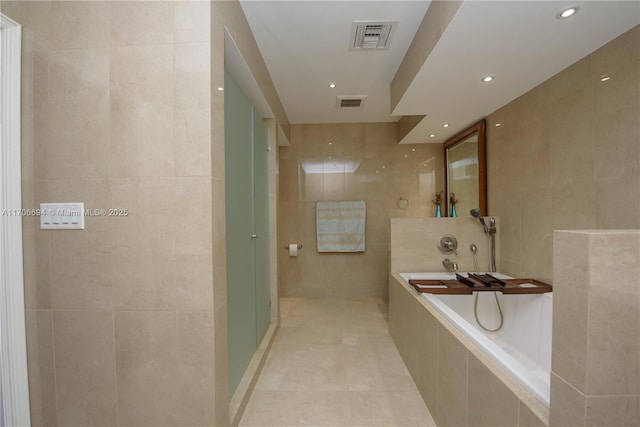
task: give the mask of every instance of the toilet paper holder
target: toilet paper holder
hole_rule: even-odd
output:
[[[299,244],[297,245],[298,249],[302,249],[303,245],[301,244]],[[284,247],[286,251],[287,250],[289,249],[289,245],[285,245]]]

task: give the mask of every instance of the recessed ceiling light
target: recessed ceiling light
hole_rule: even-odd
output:
[[[331,145],[334,143],[330,142],[327,144],[331,146]]]
[[[430,134],[429,136],[432,138],[436,137],[436,134]]]
[[[445,128],[449,127],[449,125],[450,124],[446,123],[444,124],[443,125],[444,129]]]
[[[611,77],[606,74],[605,74],[600,77],[600,81],[603,82],[607,81],[611,79]]]
[[[501,125],[501,123],[496,123],[495,125],[496,127],[500,127]]]
[[[486,76],[482,78],[482,82],[490,82],[495,78],[492,76]]]
[[[408,158],[409,157],[407,153],[406,155],[405,153],[404,158]]]
[[[331,88],[335,88],[336,86],[336,84],[334,83],[330,83],[328,86]]]
[[[578,12],[580,8],[577,6],[572,6],[558,13],[556,16],[557,19],[565,19],[570,17],[574,15]]]
[[[414,152],[417,150],[414,148],[412,148],[411,151]]]
[[[219,91],[223,91],[225,89],[222,87],[217,87],[218,92]]]
[[[385,169],[387,167],[384,165],[383,164],[382,169]]]

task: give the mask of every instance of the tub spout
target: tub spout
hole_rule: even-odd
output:
[[[458,264],[455,262],[454,262],[447,258],[448,259],[446,259],[442,261],[442,265],[448,270],[446,271],[458,271]]]

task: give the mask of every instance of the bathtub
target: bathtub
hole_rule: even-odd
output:
[[[521,384],[539,399],[545,406],[549,408],[550,390],[552,320],[552,293],[504,295],[498,291],[497,295],[503,309],[504,319],[503,327],[497,332],[487,332],[478,325],[474,316],[474,295],[421,294],[428,304],[453,324],[458,330],[479,347],[491,358],[506,370]],[[499,325],[499,317],[493,292],[479,292],[478,317],[485,327],[493,329]],[[399,273],[407,283],[411,279],[431,279],[439,280],[455,279],[455,274],[439,273]],[[500,278],[509,278],[509,276],[491,273]]]

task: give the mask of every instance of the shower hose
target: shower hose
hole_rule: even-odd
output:
[[[476,292],[474,302],[474,313],[475,319],[479,326],[486,331],[491,332],[496,332],[502,328],[504,320],[502,309],[499,301],[496,292],[493,293],[495,299],[499,314],[500,321],[498,326],[494,329],[486,328],[481,322],[478,316],[477,309],[479,296],[479,292]],[[478,263],[477,258],[477,254],[474,252],[473,254],[475,266],[476,271],[479,271]]]

